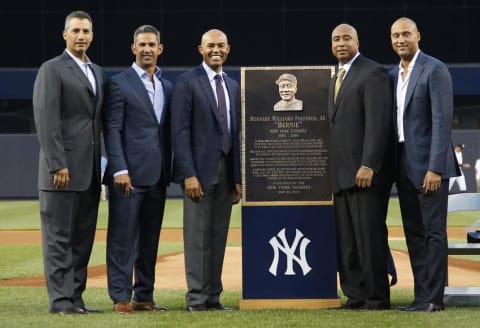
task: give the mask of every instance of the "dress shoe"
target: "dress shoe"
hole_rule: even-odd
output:
[[[113,309],[114,312],[127,315],[132,314],[133,310],[132,307],[129,302],[125,301],[121,301],[123,302],[118,302],[114,304]]]
[[[433,312],[442,311],[444,310],[444,306],[442,305],[438,305],[434,303],[422,303],[411,307],[407,307],[404,311],[417,312]]]
[[[379,311],[391,309],[389,305],[385,305],[371,304],[366,303],[360,307],[354,308],[351,310],[366,311]]]
[[[409,311],[409,309],[414,307],[418,305],[419,304],[414,302],[410,304],[409,305],[399,306],[395,309],[399,310],[404,311]]]
[[[366,303],[359,301],[353,301],[349,299],[349,300],[340,306],[331,308],[329,309],[338,310],[353,310],[361,307]]]
[[[205,305],[190,305],[192,306],[187,306],[186,309],[189,312],[203,312],[207,311],[207,309]]]
[[[158,305],[153,302],[155,301],[132,301],[131,306],[134,312],[135,311],[168,311],[168,307]]]
[[[77,308],[74,307],[70,307],[62,310],[52,312],[54,313],[58,313],[62,315],[84,315],[88,313],[84,312],[81,311]]]
[[[229,311],[233,311],[233,308],[230,307],[226,307],[220,303],[214,303],[212,304],[207,304],[206,306],[207,310],[212,310]]]
[[[84,312],[85,314],[92,313],[101,313],[104,311],[97,309],[88,308],[84,306],[82,307],[77,307],[77,310],[81,311],[79,312]]]

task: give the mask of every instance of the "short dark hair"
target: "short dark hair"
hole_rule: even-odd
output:
[[[74,18],[83,19],[87,19],[90,23],[92,25],[92,29],[93,31],[93,27],[92,20],[89,14],[83,11],[73,11],[66,17],[65,22],[64,31],[67,31],[69,26],[70,20]]]
[[[160,34],[159,30],[155,27],[151,25],[144,25],[140,26],[135,30],[134,35],[133,41],[135,44],[138,34],[145,33],[152,33],[156,35],[157,41],[160,45]]]

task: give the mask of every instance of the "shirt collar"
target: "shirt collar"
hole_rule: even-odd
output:
[[[420,49],[418,49],[416,53],[410,62],[408,66],[408,72],[411,72],[414,66],[420,52]],[[404,69],[401,64],[401,62],[400,60],[399,67],[399,73],[401,73],[405,70]]]
[[[345,75],[348,72],[351,66],[356,59],[360,54],[358,51],[355,56],[350,60],[342,65],[339,64],[339,70],[343,68],[346,72]]]
[[[220,74],[222,77],[223,80],[223,71],[221,71],[218,73],[213,70],[212,70],[203,60],[202,65],[207,74],[210,81],[213,81],[215,76],[218,74]]]
[[[133,62],[131,67],[134,69],[137,74],[141,79],[148,75],[148,73],[135,62]],[[154,74],[159,80],[161,76],[161,71],[159,67],[157,66],[156,66]]]
[[[87,61],[85,62],[82,61],[71,53],[68,49],[65,49],[65,50],[70,57],[80,66],[82,67],[86,64],[91,65],[92,63],[88,57],[87,55],[86,58]]]

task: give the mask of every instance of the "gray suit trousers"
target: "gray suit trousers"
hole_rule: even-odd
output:
[[[217,183],[203,190],[205,195],[198,201],[193,201],[184,195],[184,241],[185,265],[187,284],[186,302],[188,306],[214,304],[219,302],[220,294],[223,290],[221,278],[224,256],[232,206],[233,188],[232,179],[228,173],[226,157],[221,157],[217,177]]]
[[[73,306],[84,307],[82,294],[86,287],[87,273],[87,268],[93,244],[97,220],[100,191],[96,183],[92,182],[90,186],[86,191],[46,191],[40,190],[39,194],[44,265],[44,270],[49,300],[49,311],[57,312]]]

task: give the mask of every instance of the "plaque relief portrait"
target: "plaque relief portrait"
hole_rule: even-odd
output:
[[[280,75],[278,79],[274,82],[278,85],[278,89],[281,100],[274,104],[274,111],[303,111],[303,101],[295,98],[297,90],[297,79],[294,74],[285,73]]]

